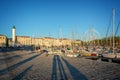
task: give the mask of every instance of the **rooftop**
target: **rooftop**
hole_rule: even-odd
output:
[[[18,37],[30,38],[29,36],[15,36]]]
[[[6,36],[1,34],[0,34],[0,36]]]
[[[15,25],[14,27],[13,25],[13,29],[16,29]]]

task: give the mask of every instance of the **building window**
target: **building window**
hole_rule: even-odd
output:
[[[3,38],[1,37],[0,37],[1,40]]]

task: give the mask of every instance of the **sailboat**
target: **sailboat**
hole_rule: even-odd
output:
[[[113,13],[112,22],[112,36],[113,40],[112,43],[112,47],[109,52],[105,52],[103,55],[104,58],[112,59],[115,58],[120,58],[120,53],[116,51],[115,52],[115,47],[114,34],[114,19],[115,13],[115,9],[113,9]]]

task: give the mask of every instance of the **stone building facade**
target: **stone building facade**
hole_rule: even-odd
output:
[[[5,41],[7,41],[7,37],[5,35],[1,35],[0,33],[0,47],[5,47],[7,42]]]
[[[28,36],[16,36],[16,44],[20,46],[21,45],[31,45],[31,38]]]
[[[28,46],[32,45],[37,46],[44,46],[48,47],[55,46],[71,46],[72,45],[72,41],[68,39],[60,39],[48,37],[38,38],[32,38],[28,36],[18,36],[14,37],[16,38],[16,44],[15,42],[16,46]],[[3,35],[0,35],[0,46],[2,46],[6,45],[7,41],[6,43],[7,37]],[[9,38],[8,41],[9,46],[12,46],[12,38]],[[80,44],[82,43],[79,41],[74,41],[75,43]]]

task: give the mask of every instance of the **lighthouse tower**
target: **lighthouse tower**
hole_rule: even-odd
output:
[[[13,26],[12,31],[12,41],[13,47],[15,47],[16,37],[16,30],[15,26]]]

